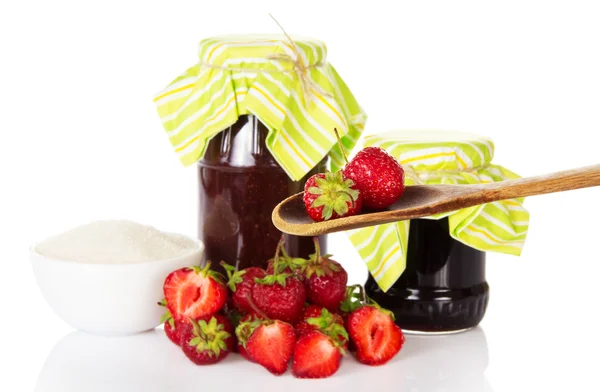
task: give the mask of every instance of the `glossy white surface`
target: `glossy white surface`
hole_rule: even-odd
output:
[[[230,391],[245,383],[250,390],[271,391],[305,391],[309,389],[384,391],[388,390],[466,392],[492,391],[484,373],[489,363],[488,347],[484,331],[478,328],[462,334],[443,337],[423,337],[409,336],[400,355],[383,367],[368,367],[359,363],[352,357],[345,358],[339,371],[331,378],[320,380],[296,380],[289,372],[279,377],[274,377],[264,369],[243,359],[240,355],[231,354],[222,362],[216,365],[201,367],[194,365],[164,335],[162,329],[134,336],[113,338],[89,335],[79,332],[70,333],[59,341],[51,351],[37,379],[35,392],[122,391],[173,391],[190,392],[209,389]]]
[[[496,150],[494,161],[526,177],[599,162],[600,99],[600,6],[597,1],[472,0],[390,1],[326,1],[236,0],[220,1],[174,0],[167,1],[105,0],[98,2],[70,0],[0,1],[0,190],[0,295],[3,317],[0,328],[0,391],[68,390],[124,392],[153,391],[178,392],[166,386],[204,392],[203,383],[237,380],[253,391],[284,385],[286,389],[322,390],[321,385],[333,385],[346,391],[445,392],[461,383],[464,392],[593,392],[600,391],[598,315],[600,188],[529,198],[525,204],[533,217],[522,257],[488,254],[489,308],[483,322],[489,360],[485,365],[484,344],[473,334],[425,341],[409,338],[405,351],[388,367],[366,368],[347,360],[336,377],[325,381],[295,381],[288,375],[278,380],[253,366],[230,359],[225,365],[201,369],[189,364],[169,341],[153,334],[108,340],[76,333],[51,311],[37,285],[27,256],[30,243],[89,221],[100,219],[128,219],[173,232],[196,235],[197,172],[194,167],[183,169],[171,148],[152,103],[152,96],[197,60],[196,44],[203,37],[226,33],[277,33],[267,12],[272,12],[289,32],[321,38],[328,44],[329,58],[369,115],[366,132],[373,133],[399,129],[450,129],[484,134],[494,139]],[[333,236],[330,249],[348,270],[352,283],[365,278],[365,266],[343,236]],[[472,350],[459,350],[467,344],[477,346]]]
[[[201,264],[203,255],[204,245],[197,240],[197,249],[187,255],[166,260],[127,264],[93,264],[59,260],[43,256],[32,247],[29,255],[36,281],[46,301],[59,317],[74,328],[91,333],[106,335],[127,335],[150,330],[158,326],[164,309],[156,305],[164,296],[162,288],[166,275],[177,269]]]

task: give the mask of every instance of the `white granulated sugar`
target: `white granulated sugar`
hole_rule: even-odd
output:
[[[108,264],[137,263],[170,259],[187,255],[198,249],[198,243],[180,235],[162,232],[152,227],[125,220],[106,220],[93,222],[73,229],[46,240],[36,246],[36,251],[45,256],[53,258],[84,263]]]

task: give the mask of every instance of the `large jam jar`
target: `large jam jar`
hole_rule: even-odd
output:
[[[440,333],[457,332],[471,328],[479,324],[483,317],[487,308],[489,288],[485,278],[485,253],[470,247],[452,238],[448,230],[448,218],[440,220],[417,219],[411,221],[408,244],[406,269],[393,286],[386,293],[382,291],[370,275],[366,287],[367,294],[382,306],[393,312],[399,325],[406,331],[418,333]]]
[[[328,162],[334,171],[343,164],[343,156],[337,143],[334,130],[338,130],[343,145],[350,151],[359,139],[366,123],[366,115],[341,77],[327,60],[326,43],[316,39],[286,35],[245,35],[210,36],[198,44],[198,61],[166,86],[154,99],[162,124],[179,159],[185,166],[196,165],[199,179],[199,236],[205,245],[205,258],[217,268],[221,260],[242,269],[249,266],[265,266],[273,256],[282,235],[271,222],[272,209],[283,199],[302,190],[307,178],[316,173],[325,171]],[[306,257],[315,251],[311,238],[286,237],[286,249],[291,257]],[[322,238],[321,247],[327,246]]]
[[[275,160],[265,145],[268,130],[254,115],[241,115],[235,124],[216,135],[209,143],[205,155],[198,163],[199,193],[199,235],[205,246],[205,259],[217,264],[221,259],[240,268],[254,266],[265,267],[268,260],[273,257],[282,233],[275,228],[271,220],[272,211],[278,203],[289,196],[302,191],[306,179],[312,175],[326,170],[325,160],[319,164],[300,181],[292,181]],[[305,257],[314,252],[314,243],[310,237],[286,236],[286,249],[291,256]],[[325,237],[320,239],[321,248],[326,247]]]

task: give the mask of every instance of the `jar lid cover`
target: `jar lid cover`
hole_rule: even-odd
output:
[[[473,184],[495,182],[518,178],[518,175],[501,166],[491,163],[494,150],[493,143],[490,138],[462,132],[424,131],[413,130],[384,133],[365,137],[364,146],[379,146],[398,159],[405,169],[405,181],[407,186],[418,184]],[[455,239],[475,249],[519,255],[523,247],[529,224],[529,214],[523,206],[523,198],[496,202],[464,209],[449,213],[432,216],[425,219],[439,219],[447,217],[449,224],[449,234]],[[366,264],[371,274],[383,291],[387,291],[398,279],[406,267],[410,220],[354,230],[349,233],[349,238]]]
[[[198,56],[201,63],[207,66],[220,66],[232,68],[262,69],[269,68],[274,70],[289,69],[293,68],[294,64],[290,62],[278,62],[270,61],[269,56],[295,50],[283,34],[263,34],[261,35],[231,35],[217,36],[201,40],[198,46]],[[309,67],[319,65],[326,61],[327,51],[325,43],[317,39],[305,37],[291,36],[304,65]]]
[[[405,166],[409,166],[415,170],[424,172],[435,171],[467,171],[484,167],[490,163],[494,154],[494,145],[492,140],[487,137],[465,132],[432,130],[402,130],[366,136],[364,142],[365,146],[377,146],[383,148],[396,158]]]
[[[209,140],[218,133],[234,124],[240,115],[254,114],[269,130],[265,145],[292,180],[299,180],[329,154],[333,171],[344,165],[343,157],[337,144],[334,129],[338,130],[345,148],[350,152],[362,134],[366,120],[366,115],[346,85],[331,64],[326,61],[327,50],[323,41],[307,38],[295,38],[284,35],[265,36],[222,36],[202,40],[199,45],[199,61],[174,80],[155,97],[154,101],[170,142],[184,165],[191,165],[203,157]]]

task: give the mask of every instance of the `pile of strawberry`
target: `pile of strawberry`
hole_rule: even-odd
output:
[[[338,370],[343,356],[349,351],[354,351],[359,362],[370,365],[380,365],[386,363],[399,352],[404,342],[404,336],[394,321],[392,314],[366,298],[360,286],[347,286],[347,272],[329,255],[321,255],[318,241],[315,237],[315,253],[308,259],[292,258],[285,251],[281,239],[274,258],[270,260],[267,269],[252,267],[240,271],[222,262],[228,276],[227,283],[223,276],[210,269],[210,263],[205,267],[184,268],[167,275],[164,285],[165,301],[160,303],[169,309],[163,318],[166,335],[195,363],[201,365],[218,363],[234,350],[245,358],[262,366],[275,375],[285,374],[291,362],[293,376],[300,378],[324,378],[332,375]]]
[[[373,211],[383,210],[395,203],[404,192],[404,170],[398,161],[384,150],[378,147],[367,147],[362,150],[341,170],[335,173],[329,172],[316,174],[309,178],[305,183],[303,199],[307,213],[313,221],[324,221],[359,214],[363,208]],[[345,159],[344,150],[338,135],[340,146]]]

